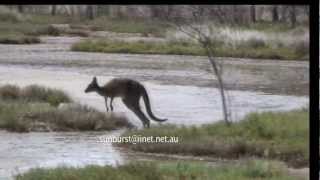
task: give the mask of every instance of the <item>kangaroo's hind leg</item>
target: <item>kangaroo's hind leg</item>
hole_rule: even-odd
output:
[[[150,121],[145,115],[142,111],[139,105],[139,98],[125,98],[121,100],[123,101],[123,103],[132,111],[137,115],[142,122],[144,127],[145,127],[149,128],[150,126]]]
[[[114,97],[109,98],[111,99],[110,102],[110,107],[111,111],[113,111],[113,107],[112,102],[113,104],[113,99]]]
[[[104,96],[105,102],[105,104],[107,112],[109,111],[107,100],[109,98],[105,97]]]

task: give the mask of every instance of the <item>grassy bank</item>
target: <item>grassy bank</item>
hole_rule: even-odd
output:
[[[168,162],[157,163],[151,162],[137,162],[119,166],[118,167],[106,166],[99,166],[93,165],[80,168],[66,167],[59,167],[51,169],[40,169],[42,168],[33,169],[26,173],[18,175],[14,178],[17,180],[35,180],[39,179],[54,180],[71,180],[69,179],[86,180],[88,179],[93,180],[103,179],[122,180],[126,179],[137,180],[177,180],[175,179],[184,180],[207,180],[211,179],[228,180],[266,179],[271,180],[293,180],[298,178],[290,176],[282,164],[276,162],[264,161],[251,161],[241,165],[228,165],[213,167],[202,163],[180,162],[176,163]]]
[[[71,103],[72,99],[67,94],[62,91],[58,90],[35,85],[31,85],[24,88],[20,88],[12,85],[8,85],[0,87],[0,128],[15,132],[44,131],[79,131],[102,130],[113,130],[122,127],[131,127],[132,125],[128,122],[126,118],[114,115],[106,116],[106,114],[89,107],[78,104]],[[62,102],[64,104],[59,106]]]
[[[0,35],[0,44],[30,44],[39,43],[41,42],[39,37],[26,35],[17,33],[16,34]]]
[[[57,34],[57,30],[53,31],[52,28],[48,25],[53,24],[61,24],[75,22],[81,22],[78,19],[66,16],[57,16],[41,15],[19,14],[21,13],[11,11],[5,8],[0,8],[0,44],[28,44],[39,43],[41,42],[39,36],[42,35],[59,35],[63,33]],[[72,31],[68,34],[75,35],[81,35],[80,32]]]
[[[259,114],[255,113],[250,114],[241,121],[236,123],[229,127],[222,122],[212,124],[204,125],[200,127],[176,127],[172,125],[166,125],[155,127],[148,129],[129,131],[122,135],[124,137],[136,135],[159,137],[179,137],[179,143],[139,143],[135,144],[125,143],[116,143],[116,145],[132,149],[132,150],[145,152],[188,155],[216,157],[217,158],[229,158],[252,157],[252,156],[264,158],[281,160],[287,162],[290,166],[299,167],[308,166],[309,159],[308,139],[309,141],[309,123],[308,112],[304,110],[297,110],[288,112],[276,112],[278,113],[267,112]]]
[[[90,20],[83,17],[78,17],[59,15],[54,16],[41,14],[21,14],[4,7],[0,7],[0,44],[23,44],[40,43],[40,40],[38,36],[42,35],[61,36],[59,35],[80,36],[88,37],[90,31],[109,31],[123,33],[140,33],[144,36],[164,36],[166,31],[166,26],[162,23],[158,23],[154,22],[152,23],[141,20],[137,20],[133,21],[128,19],[114,18],[105,17],[105,16],[95,18],[94,20]],[[68,24],[68,28],[57,28],[50,25],[53,24]]]
[[[23,88],[21,88],[15,85],[4,85],[0,87],[0,99],[4,100],[13,101],[17,101],[22,102],[20,101],[31,102],[40,102],[47,103],[53,106],[57,106],[61,103],[68,103],[72,102],[72,100],[70,96],[64,92],[60,90],[51,88],[49,88],[37,85],[30,85]]]
[[[144,36],[149,36],[164,37],[166,34],[166,30],[170,27],[164,23],[157,21],[153,21],[140,19],[130,20],[132,19],[118,18],[112,18],[104,16],[100,16],[102,17],[98,17],[93,20],[88,20],[83,22],[83,24],[91,26],[91,30],[101,30],[114,32],[119,33],[139,33],[143,35]],[[76,22],[75,25],[77,25]]]
[[[96,17],[96,18],[92,20],[81,17],[75,17],[58,15],[54,16],[46,15],[29,15],[26,21],[32,24],[42,25],[55,24],[70,24],[70,27],[73,29],[97,31],[109,31],[119,33],[140,33],[146,36],[149,34],[153,36],[161,37],[165,36],[165,33],[168,26],[163,23],[159,22],[154,22],[138,19],[133,20],[124,18],[113,18],[105,16]]]
[[[199,44],[193,43],[189,41],[179,41],[157,42],[144,42],[146,41],[129,42],[110,40],[87,40],[77,43],[72,46],[72,51],[98,52],[111,53],[122,53],[145,54],[160,54],[183,55],[193,55],[204,56],[206,55],[204,50]],[[275,48],[264,43],[264,42],[257,40],[251,40],[240,45],[233,47],[231,47],[222,43],[215,43],[214,48],[216,56],[223,57],[251,58],[264,59],[298,60],[307,60],[309,51],[305,48],[301,48],[279,47]]]

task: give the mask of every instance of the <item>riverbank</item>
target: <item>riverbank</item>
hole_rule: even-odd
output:
[[[218,83],[212,73],[211,67],[207,58],[203,56],[163,55],[131,54],[97,53],[69,51],[72,44],[76,43],[84,39],[79,37],[49,37],[45,36],[40,38],[43,43],[39,44],[25,45],[0,45],[0,50],[1,54],[0,61],[1,65],[16,65],[24,67],[41,68],[45,67],[49,69],[56,68],[63,68],[67,71],[75,71],[88,74],[88,72],[108,76],[129,77],[141,81],[147,81],[151,80],[159,84],[172,85],[180,85],[204,87],[218,87]],[[309,65],[307,61],[296,61],[252,59],[226,58],[216,58],[219,63],[223,66],[223,76],[225,87],[230,90],[251,91],[261,91],[266,93],[288,95],[294,95],[303,96],[308,95],[309,79]]]
[[[102,112],[100,112],[93,108],[75,103],[71,103],[74,101],[66,93],[60,90],[52,89],[36,85],[30,85],[22,88],[12,85],[5,85],[0,87],[0,129],[3,129],[14,132],[41,132],[64,131],[89,131],[96,130],[94,131],[113,130],[124,127],[132,127],[127,118],[111,114],[107,116]]]
[[[229,127],[222,122],[212,124],[204,125],[200,127],[178,127],[170,125],[164,125],[148,129],[128,131],[120,137],[136,136],[143,137],[178,137],[179,143],[170,143],[166,142],[160,143],[149,143],[137,142],[136,144],[128,143],[114,143],[114,145],[127,148],[136,151],[156,153],[174,154],[215,157],[231,159],[236,159],[242,157],[257,157],[285,161],[290,167],[307,167],[309,162],[308,137],[309,132],[308,127],[309,127],[308,110],[296,110],[288,112],[279,112],[277,113],[267,112],[259,114],[252,113],[239,122],[234,123]]]
[[[90,52],[115,53],[138,54],[152,54],[179,55],[186,55],[203,56],[207,56],[204,48],[202,48],[200,44],[189,41],[177,41],[155,42],[149,42],[142,40],[134,42],[130,42],[108,39],[102,40],[98,40],[90,39],[92,40],[87,40],[77,43],[72,46],[71,50],[75,51]],[[214,42],[213,48],[215,53],[213,54],[218,57],[250,58],[259,59],[267,59],[290,60],[309,60],[309,47],[307,44],[303,44],[295,45],[298,47],[287,47],[283,46],[275,48],[267,44],[263,41],[258,39],[253,39],[242,43],[237,46],[232,47],[227,45],[223,42]]]
[[[252,160],[241,164],[210,166],[205,163],[189,162],[168,162],[164,161],[160,162],[132,162],[128,164],[115,167],[109,166],[100,166],[94,165],[76,168],[72,167],[60,167],[49,169],[41,169],[43,168],[32,169],[29,171],[15,176],[15,180],[31,180],[36,179],[58,180],[78,179],[76,180],[89,179],[93,180],[100,179],[111,179],[116,180],[121,179],[144,180],[148,180],[152,179],[156,180],[191,179],[217,179],[234,180],[257,179],[279,180],[300,179],[297,177],[291,175],[282,163],[270,161]]]
[[[78,17],[57,16],[26,14],[23,18],[20,13],[7,11],[7,13],[0,13],[0,17],[3,21],[0,24],[0,44],[26,44],[41,43],[40,36],[46,35],[53,36],[75,36],[88,37],[89,40],[100,38],[99,42],[85,41],[75,44],[72,49],[76,51],[112,53],[162,54],[191,55],[206,56],[202,47],[198,44],[181,32],[168,25],[166,22],[154,21],[145,21],[137,19],[133,21],[125,18],[113,18],[102,16],[91,20]],[[213,28],[215,33],[209,35],[212,39],[215,52],[215,56],[224,57],[249,58],[266,59],[291,60],[309,60],[309,30],[307,26],[302,24],[294,28],[282,23],[268,23],[264,22],[256,23],[246,26],[233,26],[223,25],[216,27],[208,22],[206,26]],[[115,39],[123,39],[116,43]],[[133,42],[127,40],[132,38]]]

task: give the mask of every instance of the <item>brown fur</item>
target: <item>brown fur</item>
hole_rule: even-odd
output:
[[[125,105],[133,112],[137,115],[142,122],[144,127],[150,127],[150,121],[141,110],[139,103],[140,98],[143,97],[146,107],[148,114],[153,120],[161,122],[168,119],[160,119],[154,116],[151,110],[149,97],[143,85],[138,82],[134,80],[122,78],[117,78],[113,79],[105,85],[100,87],[97,82],[96,76],[88,86],[85,91],[86,93],[91,92],[96,92],[105,98],[105,102],[107,111],[109,111],[107,101],[109,97],[111,99],[110,104],[110,108],[113,112],[113,105],[112,107],[113,98],[120,97]]]

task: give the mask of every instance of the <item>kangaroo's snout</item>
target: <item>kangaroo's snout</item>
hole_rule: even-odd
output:
[[[83,91],[86,93],[88,93],[89,90],[88,87]]]

